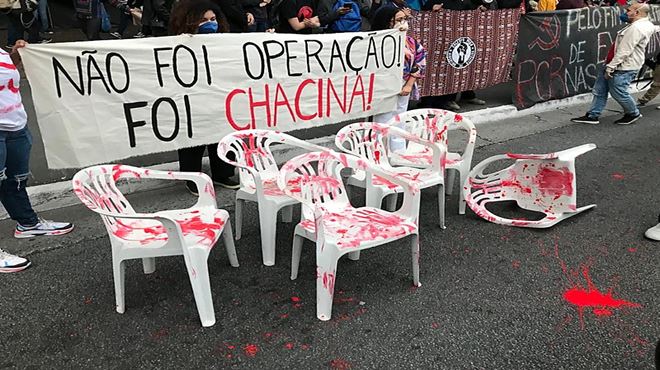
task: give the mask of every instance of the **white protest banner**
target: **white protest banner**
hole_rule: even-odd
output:
[[[229,132],[257,128],[288,131],[335,123],[393,110],[402,85],[403,42],[405,34],[395,29],[380,32],[299,36],[299,35],[257,33],[243,34],[188,35],[135,40],[118,40],[32,45],[20,50],[30,84],[49,168],[78,168],[93,164],[111,162],[134,156],[217,142]]]

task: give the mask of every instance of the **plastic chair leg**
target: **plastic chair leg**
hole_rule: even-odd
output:
[[[461,171],[460,174],[459,195],[459,213],[460,215],[464,215],[466,210],[466,203],[465,196],[464,190],[465,192],[464,185],[467,178],[468,172],[469,171]]]
[[[202,326],[205,327],[213,326],[216,322],[211,292],[210,285],[207,260],[208,258],[208,252],[197,247],[187,249],[188,259],[186,263],[195,301]]]
[[[334,290],[334,285],[336,274],[337,261],[338,257],[335,252],[327,252],[327,251],[322,254],[317,254],[317,295],[317,318],[323,321],[327,321],[331,319]]]
[[[447,170],[446,171],[445,192],[446,195],[451,195],[453,192],[455,177],[457,170],[453,169],[449,169]]]
[[[446,228],[445,225],[445,204],[444,187],[443,185],[439,185],[438,192],[438,196],[439,218],[439,224],[442,229]]]
[[[291,276],[291,280],[297,279],[299,269],[299,265],[302,247],[303,246],[304,238],[299,235],[294,235],[293,245],[292,250]]]
[[[143,270],[145,274],[149,274],[154,273],[156,269],[155,258],[153,257],[149,258],[143,258],[142,260],[143,266]]]
[[[276,210],[270,205],[263,205],[260,203],[259,215],[263,264],[267,266],[273,266],[275,263],[275,250],[276,238],[277,216]]]
[[[418,234],[414,234],[411,239],[412,261],[412,265],[413,285],[417,287],[421,286],[420,279],[419,280],[420,257],[419,236]]]
[[[282,222],[289,223],[291,223],[293,218],[293,207],[294,206],[290,205],[282,208],[281,212]]]
[[[236,231],[235,240],[239,240],[241,239],[242,229],[242,217],[245,200],[241,199],[236,199],[235,214]]]
[[[222,234],[223,240],[228,256],[229,261],[232,267],[239,267],[239,262],[238,260],[233,237],[232,232],[232,227],[230,220],[228,219],[224,227]]]
[[[113,257],[113,276],[115,288],[116,308],[117,313],[125,313],[125,260],[116,261]]]

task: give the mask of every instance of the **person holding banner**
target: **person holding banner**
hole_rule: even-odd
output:
[[[23,105],[19,87],[20,75],[16,67],[20,65],[20,57],[17,50],[28,45],[24,40],[17,40],[10,54],[0,50],[0,201],[11,218],[17,222],[14,234],[15,238],[29,238],[46,235],[63,235],[73,230],[74,225],[70,223],[47,221],[39,218],[32,207],[26,189],[29,173],[29,160],[32,143],[32,138],[27,125],[27,115]],[[30,261],[24,258],[12,255],[0,249],[0,272],[19,272],[30,266]]]
[[[373,121],[379,123],[386,123],[395,116],[406,111],[410,99],[418,100],[420,95],[417,80],[423,77],[426,66],[426,50],[416,39],[408,35],[405,42],[404,53],[403,85],[399,94],[395,110],[390,112],[374,115]],[[408,30],[407,17],[405,12],[394,7],[382,7],[377,12],[374,17],[371,30],[375,31],[393,28],[402,31]],[[394,151],[405,149],[405,140],[399,138],[393,137],[390,142],[390,148]]]
[[[631,82],[636,76],[638,71],[644,64],[646,47],[655,30],[654,24],[648,19],[649,5],[644,3],[633,3],[620,16],[622,21],[630,24],[618,31],[614,43],[608,53],[604,68],[600,70],[593,88],[593,99],[591,107],[584,116],[571,119],[572,122],[592,124],[598,124],[600,116],[606,105],[609,93],[622,107],[624,111],[623,117],[614,122],[623,125],[631,124],[636,121],[642,116],[633,98],[628,91]]]
[[[174,6],[170,20],[170,33],[174,35],[183,34],[197,34],[224,33],[229,31],[229,26],[222,12],[214,3],[204,0],[182,0]],[[214,183],[228,189],[238,189],[240,184],[231,178],[235,171],[233,166],[221,160],[217,154],[218,143],[214,144],[178,149],[180,171],[189,172],[200,172],[202,168],[202,160],[205,151],[208,151],[212,177]],[[186,185],[188,190],[194,195],[198,195],[198,190],[192,181],[187,181]]]

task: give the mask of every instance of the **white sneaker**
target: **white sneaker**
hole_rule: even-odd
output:
[[[1,249],[0,250],[0,273],[9,273],[22,271],[30,266],[30,261],[24,258],[13,255],[8,253]]]
[[[17,224],[14,234],[15,238],[27,238],[45,235],[61,235],[66,234],[72,231],[74,227],[74,225],[70,223],[57,222],[40,219],[36,225],[28,227]]]
[[[656,108],[654,109],[660,110],[660,105],[656,106]]]
[[[645,237],[652,240],[656,241],[660,241],[660,223],[657,224],[657,225],[648,229],[645,234]]]

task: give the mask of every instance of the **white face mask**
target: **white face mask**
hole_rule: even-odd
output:
[[[393,28],[395,29],[404,30],[408,30],[409,28],[408,22],[404,20],[405,21],[395,23]]]

